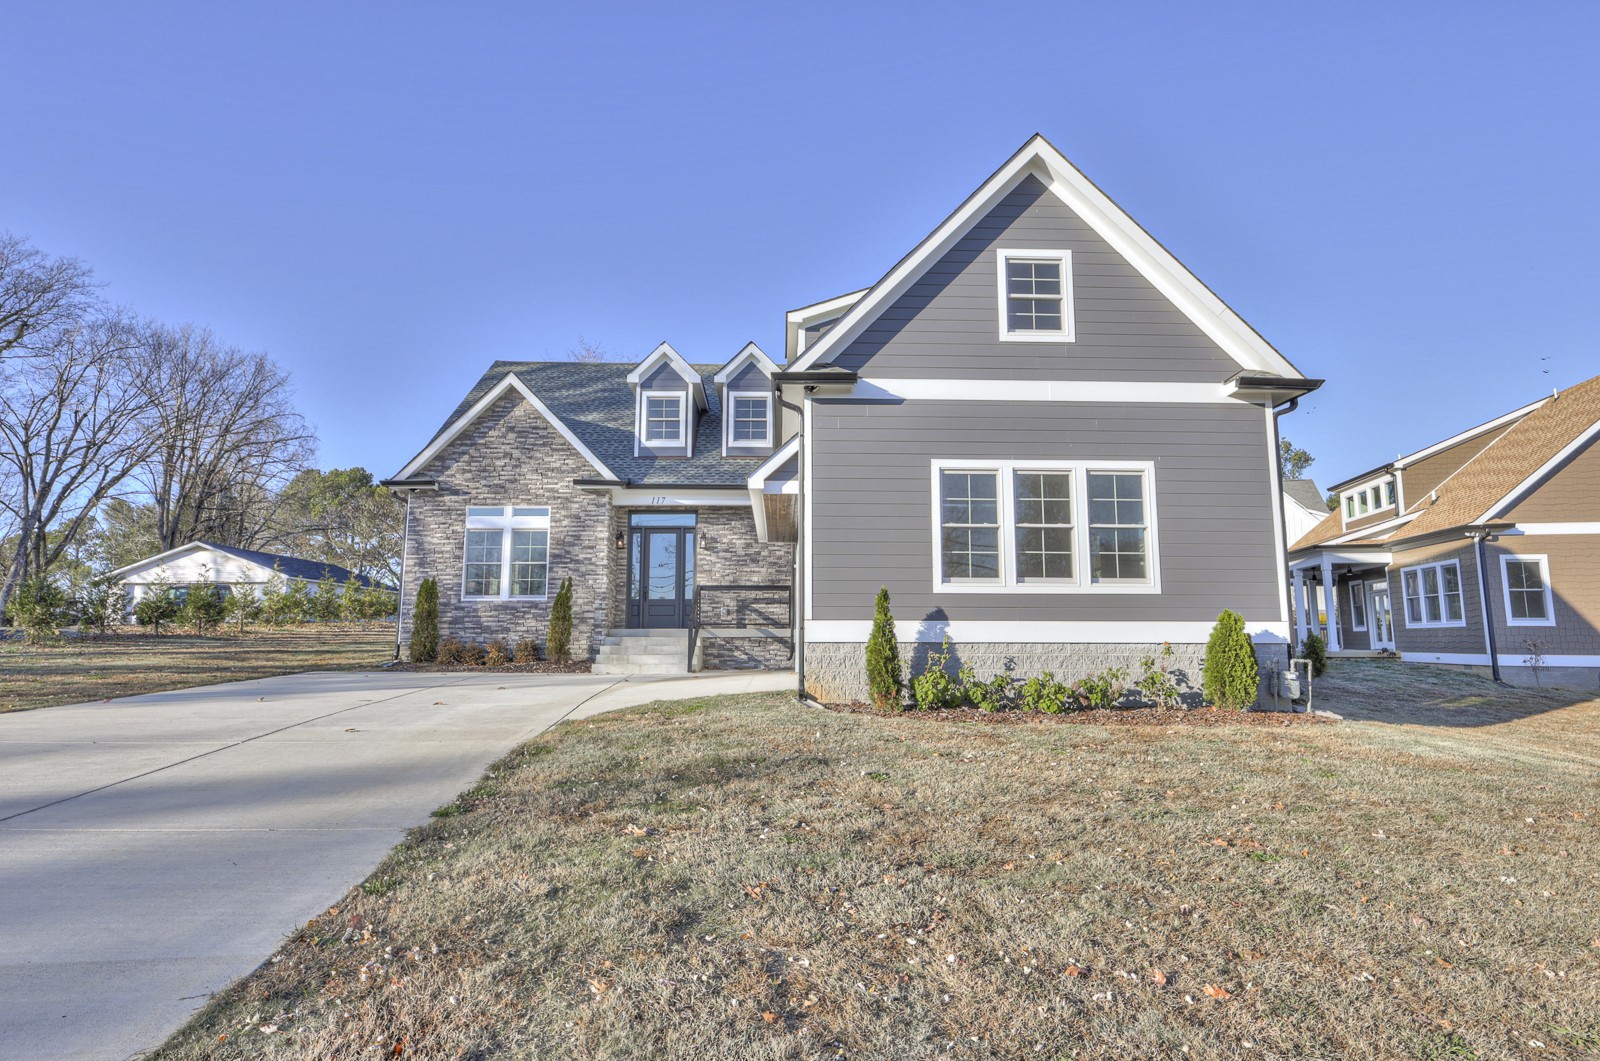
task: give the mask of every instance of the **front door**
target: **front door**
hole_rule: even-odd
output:
[[[693,607],[695,567],[695,531],[692,513],[659,522],[677,522],[689,525],[664,526],[646,517],[635,516],[630,534],[628,625],[633,628],[687,628]]]
[[[1395,647],[1389,589],[1386,583],[1372,583],[1370,587],[1370,627],[1371,645],[1374,650],[1388,649],[1392,651]]]

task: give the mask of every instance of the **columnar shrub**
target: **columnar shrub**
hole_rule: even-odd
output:
[[[189,586],[184,605],[179,612],[178,621],[197,635],[203,635],[222,622],[226,616],[226,609],[219,587],[207,584]]]
[[[572,630],[572,606],[573,584],[569,575],[563,579],[557,594],[552,604],[547,640],[547,657],[552,660],[565,660],[570,658],[570,653]]]
[[[437,658],[440,646],[438,621],[439,617],[437,581],[432,578],[425,578],[420,584],[415,598],[409,649],[409,660],[414,663],[432,662]]]
[[[172,621],[179,609],[178,603],[170,583],[159,579],[148,585],[135,606],[134,613],[136,620],[140,625],[150,627],[153,634],[160,635],[161,626]]]
[[[881,709],[898,709],[902,706],[903,676],[888,590],[884,586],[877,594],[873,624],[866,647],[866,667],[869,690],[874,704]]]
[[[285,577],[276,568],[264,585],[261,595],[261,614],[264,621],[275,626],[287,624],[290,620],[288,613],[291,604],[287,596],[287,585]]]
[[[339,585],[329,572],[325,570],[322,578],[318,581],[315,593],[308,604],[312,619],[318,622],[337,622],[342,616],[342,601]]]
[[[1246,710],[1253,706],[1257,699],[1259,682],[1258,667],[1253,645],[1246,631],[1242,616],[1231,610],[1224,610],[1219,616],[1207,645],[1202,673],[1204,694],[1207,700],[1219,707],[1230,710]]]
[[[120,584],[98,583],[85,587],[77,598],[78,617],[80,625],[102,635],[107,634],[123,621],[126,597]]]
[[[282,622],[286,624],[297,624],[311,621],[314,614],[314,604],[308,585],[303,580],[290,580],[283,596],[283,611]]]
[[[1308,634],[1302,646],[1302,654],[1311,664],[1312,673],[1314,677],[1320,677],[1325,674],[1328,666],[1327,647],[1325,640],[1318,634],[1313,632]]]
[[[348,622],[359,622],[368,618],[366,595],[361,580],[355,577],[349,577],[344,584],[339,601],[340,618]]]

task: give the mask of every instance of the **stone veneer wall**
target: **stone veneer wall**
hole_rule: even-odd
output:
[[[524,398],[513,392],[503,397],[418,474],[440,480],[438,493],[419,492],[412,495],[404,578],[401,639],[407,644],[416,589],[424,576],[439,580],[440,636],[480,642],[500,637],[512,642],[532,636],[545,645],[550,607],[562,576],[572,576],[574,583],[572,654],[579,659],[592,657],[605,624],[610,593],[611,507],[607,497],[582,492],[571,484],[575,478],[594,477],[596,471]],[[466,507],[470,505],[548,505],[551,509],[549,594],[546,600],[467,601],[462,599]]]
[[[1113,667],[1127,670],[1130,682],[1140,672],[1144,656],[1160,657],[1163,645],[1155,644],[952,643],[951,674],[961,665],[970,666],[981,679],[1009,672],[1020,680],[1049,670],[1066,683]],[[843,703],[868,700],[863,643],[808,643],[805,650],[806,689],[809,695],[823,702]],[[1199,693],[1205,645],[1172,643],[1169,670],[1176,674],[1182,691]],[[1272,674],[1287,668],[1288,645],[1264,643],[1254,646],[1262,676],[1262,706],[1271,706]],[[940,646],[923,642],[902,642],[899,646],[908,681],[925,668],[929,651]]]

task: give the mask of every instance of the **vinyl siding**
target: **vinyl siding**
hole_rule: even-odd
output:
[[[1569,460],[1522,501],[1514,506],[1506,518],[1513,521],[1527,523],[1550,522],[1600,522],[1600,445],[1592,442]]]
[[[1282,620],[1272,498],[1277,487],[1263,412],[1259,407],[1229,404],[1140,406],[1081,403],[924,402],[872,403],[820,398],[813,402],[811,432],[813,617],[821,620],[869,618],[878,586],[889,586],[897,615],[910,623],[939,611],[950,620],[1212,620],[1225,607],[1241,611],[1249,622]],[[953,593],[933,590],[932,460],[965,458],[1154,461],[1161,594],[1072,593],[1045,594]]]
[[[641,394],[647,391],[671,392],[683,394],[687,412],[686,439],[696,438],[698,418],[689,384],[669,365],[663,364],[641,381],[639,390]],[[690,455],[687,443],[680,447],[645,446],[641,443],[639,450],[640,455],[652,455],[662,457],[684,457]],[[641,420],[636,428],[642,440],[644,428],[642,403],[637,406]]]
[[[1391,599],[1394,612],[1397,650],[1404,655],[1419,653],[1485,653],[1485,648],[1475,555],[1471,543],[1452,541],[1401,552],[1396,550],[1390,569]],[[1445,627],[1412,627],[1407,624],[1402,571],[1407,567],[1455,559],[1460,567],[1465,625]]]
[[[728,391],[740,390],[747,391],[771,391],[771,384],[769,378],[756,365],[747,365],[727,381],[725,386]]]
[[[1190,382],[1221,381],[1238,372],[1238,366],[1117,252],[1032,176],[1022,182],[833,361],[870,378],[969,378]],[[1000,342],[996,250],[1003,248],[1071,251],[1077,341],[1060,343]]]

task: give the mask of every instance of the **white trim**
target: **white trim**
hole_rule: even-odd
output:
[[[1353,632],[1366,632],[1369,630],[1367,616],[1370,605],[1367,595],[1368,582],[1357,580],[1346,583],[1350,594],[1351,602],[1350,627]],[[1358,610],[1361,618],[1359,625],[1356,620]]]
[[[1061,344],[1075,342],[1075,321],[1073,295],[1071,251],[1066,249],[1050,250],[1032,250],[1016,248],[1000,248],[995,251],[998,297],[998,339],[1002,342],[1052,343]],[[1059,266],[1062,289],[1060,297],[1062,328],[1055,331],[1012,331],[1008,329],[1010,295],[1007,288],[1007,265],[1012,259],[1027,260],[1053,261]]]
[[[1076,460],[998,460],[938,458],[931,460],[932,591],[937,594],[1128,594],[1157,594],[1161,592],[1154,463],[1150,461]],[[1020,582],[1015,571],[1015,532],[1014,475],[1015,471],[1061,471],[1072,474],[1073,579],[1056,582]],[[997,541],[999,552],[1000,578],[994,582],[946,582],[943,576],[941,541],[942,511],[940,476],[945,471],[994,472],[997,479]],[[1139,474],[1143,480],[1147,579],[1138,581],[1095,582],[1089,573],[1091,564],[1088,477],[1089,472],[1122,472]]]
[[[1304,376],[1241,318],[1041,136],[1035,135],[863,296],[817,344],[797,359],[793,370],[805,370],[857,339],[868,324],[940,259],[1014,187],[1029,175],[1039,177],[1067,206],[1242,367],[1248,370],[1303,380]]]
[[[804,623],[809,626],[813,613],[814,582],[813,515],[815,494],[812,488],[813,483],[812,412],[814,402],[808,395],[804,401],[801,427],[803,452],[802,466],[803,486],[800,503],[804,518],[802,533],[805,559],[804,600]]]
[[[1403,662],[1488,666],[1490,661],[1487,653],[1453,653],[1401,652]],[[1542,667],[1600,667],[1600,655],[1548,655],[1543,657]],[[1498,661],[1501,667],[1527,667],[1526,655],[1498,653]]]
[[[638,486],[626,487],[606,484],[584,487],[587,492],[608,494],[614,505],[630,507],[744,507],[752,505],[748,492],[733,489],[697,491],[693,488]]]
[[[1500,556],[1500,574],[1505,622],[1508,627],[1553,627],[1557,625],[1555,616],[1553,590],[1551,585],[1548,556],[1544,554],[1522,554],[1502,552]],[[1533,562],[1539,565],[1543,591],[1545,617],[1541,619],[1517,619],[1512,616],[1508,570],[1509,563],[1514,562]]]
[[[1527,535],[1534,536],[1557,535],[1600,535],[1600,522],[1557,522],[1553,523],[1518,523],[1514,529],[1500,533],[1511,535]]]
[[[795,458],[800,446],[800,435],[792,437],[758,467],[747,480],[747,485],[758,541],[768,542],[768,530],[763,496],[767,491],[767,479],[776,471]],[[798,494],[800,485],[798,479],[782,485],[778,492]]]
[[[505,377],[406,465],[394,478],[407,478],[423,468],[510,389],[516,389],[589,463],[601,476],[610,479],[618,478],[594,454],[513,372]]]
[[[1270,404],[1264,406],[1266,432],[1268,481],[1271,498],[1275,566],[1277,574],[1280,619],[1287,624],[1291,618],[1288,583],[1286,522],[1282,470],[1278,459],[1279,447],[1278,421]]]
[[[688,395],[680,391],[641,390],[639,394],[639,427],[636,440],[638,446],[650,449],[674,449],[688,447]],[[649,439],[645,437],[649,427],[648,408],[651,399],[659,400],[672,399],[678,403],[678,436],[673,439]]]
[[[737,450],[765,451],[772,447],[775,429],[774,418],[774,396],[770,391],[730,390],[726,394],[723,406],[723,447],[725,456]],[[740,399],[761,399],[766,405],[766,437],[757,441],[737,441],[732,437],[736,421],[736,402]]]
[[[117,569],[104,576],[105,580],[121,579],[125,574],[150,565],[161,563],[168,559],[192,550],[215,548],[205,541],[195,541],[162,552]],[[255,562],[233,557],[247,563]],[[256,563],[257,567],[263,566]]]
[[[875,377],[871,380],[857,380],[842,397],[872,399],[1032,402],[1064,402],[1134,404],[1236,404],[1243,400],[1229,394],[1227,386],[1217,383],[1153,383],[1110,381],[1027,380],[1005,379],[924,379]]]
[[[819,319],[826,320],[844,311],[868,292],[869,288],[864,288],[792,310],[786,312],[786,322],[803,326]]]
[[[955,620],[936,623],[902,621],[896,625],[900,637],[914,643],[939,643],[945,635],[958,644],[995,643],[1042,644],[1202,644],[1208,641],[1215,624],[1211,621],[1119,620],[1035,621],[973,621]],[[865,643],[871,631],[871,620],[807,620],[805,635],[807,644],[832,642]],[[1287,643],[1288,623],[1272,622],[1246,622],[1252,640],[1259,644]]]
[[[1389,621],[1388,625],[1389,637],[1381,643],[1378,641],[1376,626],[1370,619],[1368,624],[1369,636],[1369,645],[1372,650],[1386,649],[1393,652],[1396,648],[1393,618],[1394,611],[1392,589],[1387,578],[1372,580],[1365,583],[1367,599],[1366,604],[1370,614],[1375,614],[1375,594],[1381,590],[1385,597],[1388,610]]]
[[[1459,558],[1420,563],[1401,567],[1399,572],[1402,619],[1407,629],[1463,628],[1467,626],[1465,611],[1466,593]],[[1445,600],[1447,596],[1444,586],[1443,569],[1453,566],[1456,570],[1461,617],[1457,622],[1446,619]],[[1441,619],[1437,621],[1429,621],[1426,617],[1426,601],[1429,595],[1426,590],[1422,572],[1428,569],[1437,569],[1438,594]],[[1405,578],[1408,572],[1417,572],[1422,618],[1415,622],[1410,619]],[[1482,580],[1480,576],[1480,594],[1482,589]]]
[[[460,600],[476,602],[493,601],[544,601],[549,599],[552,540],[552,523],[553,507],[547,504],[526,504],[527,505],[480,506],[468,505],[464,516]],[[514,532],[519,530],[541,530],[546,534],[545,551],[545,593],[537,595],[515,595],[511,594],[514,538]],[[499,594],[469,594],[466,590],[468,561],[466,557],[470,531],[496,531],[501,532]],[[516,508],[541,508],[546,513],[542,516],[515,516]],[[499,516],[473,515],[472,508],[500,508]]]
[[[653,372],[658,362],[664,362],[672,367],[676,374],[697,391],[703,389],[701,378],[678,352],[669,343],[662,341],[650,354],[631,370],[626,379],[630,386],[636,388],[642,385],[644,379]]]
[[[1343,526],[1347,527],[1351,521],[1367,518],[1391,510],[1397,510],[1399,491],[1397,476],[1385,473],[1362,481],[1340,491],[1340,513]],[[1350,514],[1354,502],[1365,497],[1369,502],[1368,511]],[[1394,500],[1383,502],[1384,492],[1382,488],[1386,483],[1393,487]],[[1374,497],[1379,503],[1373,506],[1369,503]]]
[[[1457,434],[1451,437],[1410,454],[1397,458],[1393,464],[1393,468],[1402,470],[1420,461],[1500,426],[1527,415],[1547,402],[1550,398],[1541,398],[1533,403]]]
[[[778,366],[771,359],[754,341],[748,343],[713,375],[713,384],[720,388],[748,364],[755,364],[762,373],[768,377],[778,370]]]
[[[1597,420],[1582,432],[1534,472],[1472,522],[1478,525],[1500,515],[1514,501],[1521,500],[1524,493],[1538,484],[1556,468],[1600,435],[1600,420]]]

